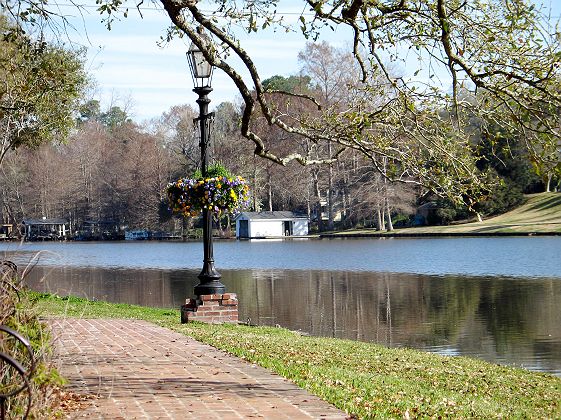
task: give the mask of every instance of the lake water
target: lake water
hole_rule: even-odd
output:
[[[445,354],[478,357],[495,363],[512,364],[561,376],[561,237],[514,238],[365,239],[261,241],[216,241],[215,246],[216,264],[229,291],[238,293],[240,319],[258,325],[277,325],[311,334],[376,342],[390,346],[407,346]],[[30,272],[27,282],[35,289],[112,301],[162,307],[177,307],[192,294],[202,262],[202,244],[197,242],[133,242],[93,243],[0,243],[1,256],[14,260],[19,266],[36,265]]]

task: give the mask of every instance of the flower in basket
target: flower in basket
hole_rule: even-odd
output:
[[[224,213],[234,214],[249,206],[249,188],[245,180],[239,176],[231,177],[221,165],[216,165],[207,172],[212,176],[204,178],[197,174],[192,178],[181,178],[168,184],[166,191],[168,197],[170,209],[176,214],[181,214],[186,217],[192,217],[196,216],[204,209],[209,209],[218,217]]]

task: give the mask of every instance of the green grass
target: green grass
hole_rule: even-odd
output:
[[[280,328],[253,327],[237,325],[209,325],[197,323],[179,324],[179,311],[89,301],[79,298],[66,298],[32,293],[42,314],[50,316],[132,318],[146,320],[182,333],[278,373],[350,414],[362,418],[440,418],[561,418],[561,378],[516,368],[500,366],[465,357],[449,357],[408,349],[390,349],[374,344],[327,338],[308,337]]]
[[[445,226],[432,226],[398,229],[393,230],[392,234],[414,234],[429,235],[434,233],[439,234],[473,234],[518,233],[522,234],[535,233],[561,233],[561,193],[541,193],[527,196],[527,202],[521,206],[507,213],[478,222],[474,222]],[[363,229],[341,232],[339,234],[358,234],[362,235],[374,233],[385,233],[377,232],[372,229]],[[337,232],[332,235],[337,236]]]

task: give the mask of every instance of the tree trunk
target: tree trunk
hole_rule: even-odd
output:
[[[227,213],[226,218],[227,221],[226,224],[225,230],[226,234],[225,236],[229,238],[231,237],[231,218],[229,213]]]
[[[318,173],[318,169],[312,171],[312,176],[314,192],[316,200],[316,211],[318,227],[318,231],[323,231],[322,209],[321,202],[321,194],[319,186]]]
[[[310,188],[311,190],[311,186],[309,183],[308,185],[306,197],[306,208],[308,221],[312,220],[311,219],[312,214],[311,195]]]
[[[272,212],[273,210],[273,202],[272,184],[270,172],[268,172],[268,176],[267,180],[268,186],[268,197],[269,211]]]
[[[384,214],[387,214],[387,221],[388,231],[393,231],[393,226],[391,220],[390,208],[388,194],[389,196],[388,186],[388,182],[386,178],[387,177],[383,177],[383,200],[381,206],[383,207],[382,212],[382,218],[384,221]],[[383,157],[383,169],[385,175],[387,172],[387,158]]]
[[[215,221],[216,225],[216,226],[218,230],[219,237],[224,237],[224,230],[222,225],[222,221],[220,217],[217,217]],[[214,220],[214,217],[213,218]]]
[[[391,213],[389,203],[389,201],[386,197],[385,202],[385,209],[387,220],[387,229],[388,231],[392,231],[394,230],[393,225],[391,219]]]
[[[334,214],[333,191],[333,165],[331,162],[328,166],[328,186],[327,195],[328,217],[328,229],[333,231],[334,227]],[[331,156],[332,151],[331,142],[332,141],[328,141],[328,155]]]
[[[382,215],[382,211],[381,206],[379,203],[376,205],[377,225],[377,230],[380,231],[385,230],[385,224],[384,219]]]
[[[181,231],[182,241],[187,241],[188,235],[188,226],[186,217],[182,217],[181,220]]]
[[[254,192],[258,192],[257,173],[257,167],[255,164],[255,158],[254,158],[253,179],[253,183],[252,188]],[[253,200],[253,209],[255,212],[259,212],[261,210],[259,204],[257,200],[257,194],[253,192],[252,196]]]
[[[348,194],[346,188],[347,187],[343,187],[341,193],[342,191],[342,221],[346,227],[348,223],[347,219],[348,211],[348,206],[347,202],[348,198]]]
[[[547,176],[546,187],[546,191],[544,191],[548,193],[551,192],[551,182],[553,174],[550,171]]]

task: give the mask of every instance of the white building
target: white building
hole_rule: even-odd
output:
[[[308,217],[296,215],[292,212],[288,211],[278,211],[268,212],[264,211],[262,212],[242,212],[236,218],[236,238],[260,238],[271,237],[294,236],[304,236],[308,234]]]

